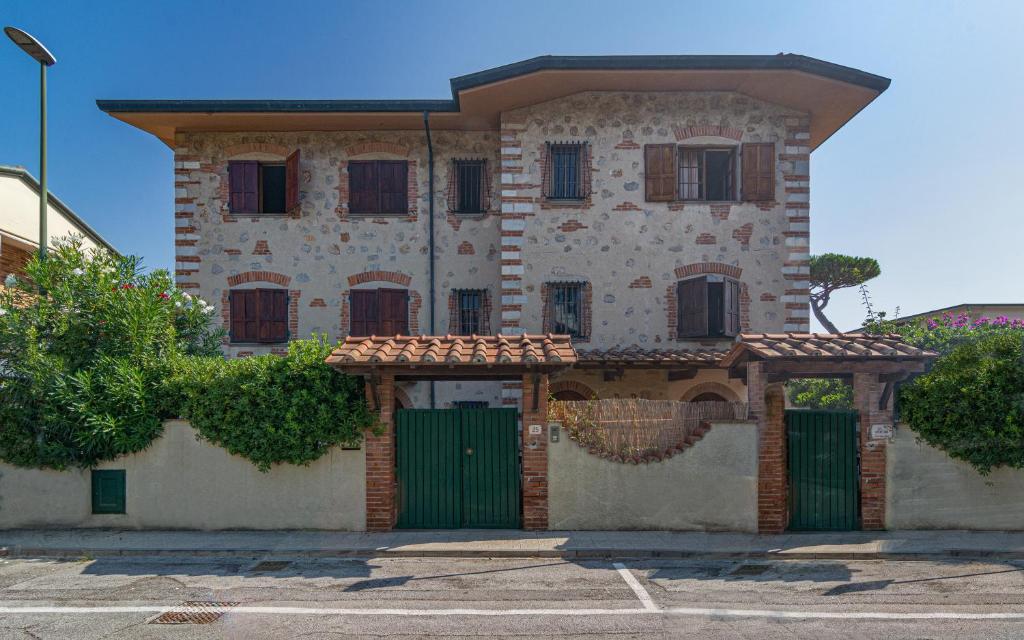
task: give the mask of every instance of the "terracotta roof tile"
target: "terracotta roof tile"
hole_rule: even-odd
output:
[[[822,358],[837,359],[886,358],[923,359],[937,357],[936,353],[910,345],[902,341],[902,337],[896,334],[875,335],[860,333],[835,334],[787,333],[771,334],[762,333],[758,334],[739,334],[736,345],[721,364],[728,367],[744,352],[766,359],[779,358]]]
[[[654,364],[699,364],[714,365],[726,355],[726,351],[707,349],[692,350],[688,349],[647,349],[630,346],[618,348],[579,350],[579,363],[594,362],[612,362]]]
[[[505,336],[500,334],[495,336],[390,336],[349,337],[331,353],[325,362],[342,367],[363,364],[373,365],[416,364],[486,365],[505,364],[554,364],[569,365],[577,362],[577,355],[568,335],[537,335]]]

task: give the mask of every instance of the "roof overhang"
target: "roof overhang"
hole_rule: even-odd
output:
[[[816,148],[888,87],[890,79],[797,54],[766,56],[544,56],[452,79],[450,100],[98,100],[99,108],[116,118],[152,134],[171,146],[177,132],[415,130],[423,128],[423,112],[430,112],[431,128],[457,130],[498,130],[502,112],[587,91],[730,91],[796,110],[811,115],[810,147]]]

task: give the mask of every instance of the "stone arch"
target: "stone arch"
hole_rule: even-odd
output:
[[[549,393],[552,397],[562,393],[573,393],[577,394],[585,400],[599,397],[596,392],[584,383],[574,380],[561,380],[549,383]]]
[[[737,266],[724,263],[714,262],[702,262],[698,263],[693,263],[676,267],[674,273],[677,278],[683,278],[696,275],[707,274],[718,274],[730,277],[739,280],[742,274],[743,269]]]
[[[411,284],[411,276],[400,272],[390,271],[378,271],[363,272],[349,276],[347,280],[350,287],[366,283],[379,281],[392,283],[407,287]]]
[[[399,408],[410,409],[415,407],[415,406],[407,392],[403,389],[396,386],[394,390],[395,409]]]
[[[713,393],[720,396],[729,402],[739,402],[740,399],[734,390],[722,383],[716,382],[704,382],[692,386],[684,392],[680,398],[681,402],[689,402],[698,396],[705,393]]]
[[[250,153],[265,153],[280,156],[284,159],[291,154],[291,150],[287,147],[280,145],[268,143],[240,143],[242,144],[233,145],[226,147],[223,151],[226,157],[233,157]]]
[[[376,142],[372,141],[355,144],[348,147],[345,150],[346,155],[350,157],[374,153],[385,153],[407,157],[410,155],[410,149],[401,145],[389,142]]]
[[[690,138],[710,136],[728,138],[736,141],[740,141],[743,133],[742,129],[717,125],[688,126],[684,127],[676,124],[673,129],[676,140],[679,141]]]
[[[284,287],[288,287],[291,281],[291,277],[284,274],[267,271],[249,271],[227,276],[227,282],[228,286],[236,286],[242,284],[253,282],[269,282]]]

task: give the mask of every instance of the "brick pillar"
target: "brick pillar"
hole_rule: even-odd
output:
[[[522,376],[522,458],[523,529],[532,530],[545,530],[548,526],[548,440],[547,417],[548,374],[539,374],[540,381],[537,392],[537,408],[533,409],[534,397],[534,383],[532,374]],[[528,428],[532,425],[541,425],[540,435],[531,435]]]
[[[854,402],[859,414],[861,467],[860,486],[861,526],[863,530],[881,530],[885,528],[886,494],[886,440],[871,440],[871,424],[893,424],[893,401],[891,395],[885,408],[879,409],[879,402],[884,384],[879,382],[877,374],[855,373],[853,382],[854,394]]]
[[[786,530],[788,522],[788,500],[784,390],[781,384],[774,384],[764,388],[764,410],[758,417],[759,444],[758,513],[758,532],[763,533],[780,533]]]
[[[394,428],[394,377],[390,375],[382,375],[377,386],[379,418],[385,429],[380,436],[367,432],[365,444],[366,484],[366,530],[371,531],[387,531],[393,528],[396,518],[395,489]]]

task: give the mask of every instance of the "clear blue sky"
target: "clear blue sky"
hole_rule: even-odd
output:
[[[143,255],[151,268],[173,265],[173,183],[171,151],[159,141],[98,111],[96,98],[446,98],[451,77],[543,54],[801,53],[893,78],[891,88],[812,155],[812,251],[876,256],[884,274],[870,284],[876,307],[908,314],[962,302],[1024,302],[1024,126],[1024,37],[1024,2],[699,2],[674,0],[663,2],[415,2],[267,1],[79,2],[6,0],[0,19],[38,36],[59,59],[50,72],[50,188],[123,252]],[[23,165],[38,174],[37,113],[37,65],[5,39],[0,44],[0,163]],[[855,289],[837,294],[829,315],[843,330],[857,326],[864,315]]]

